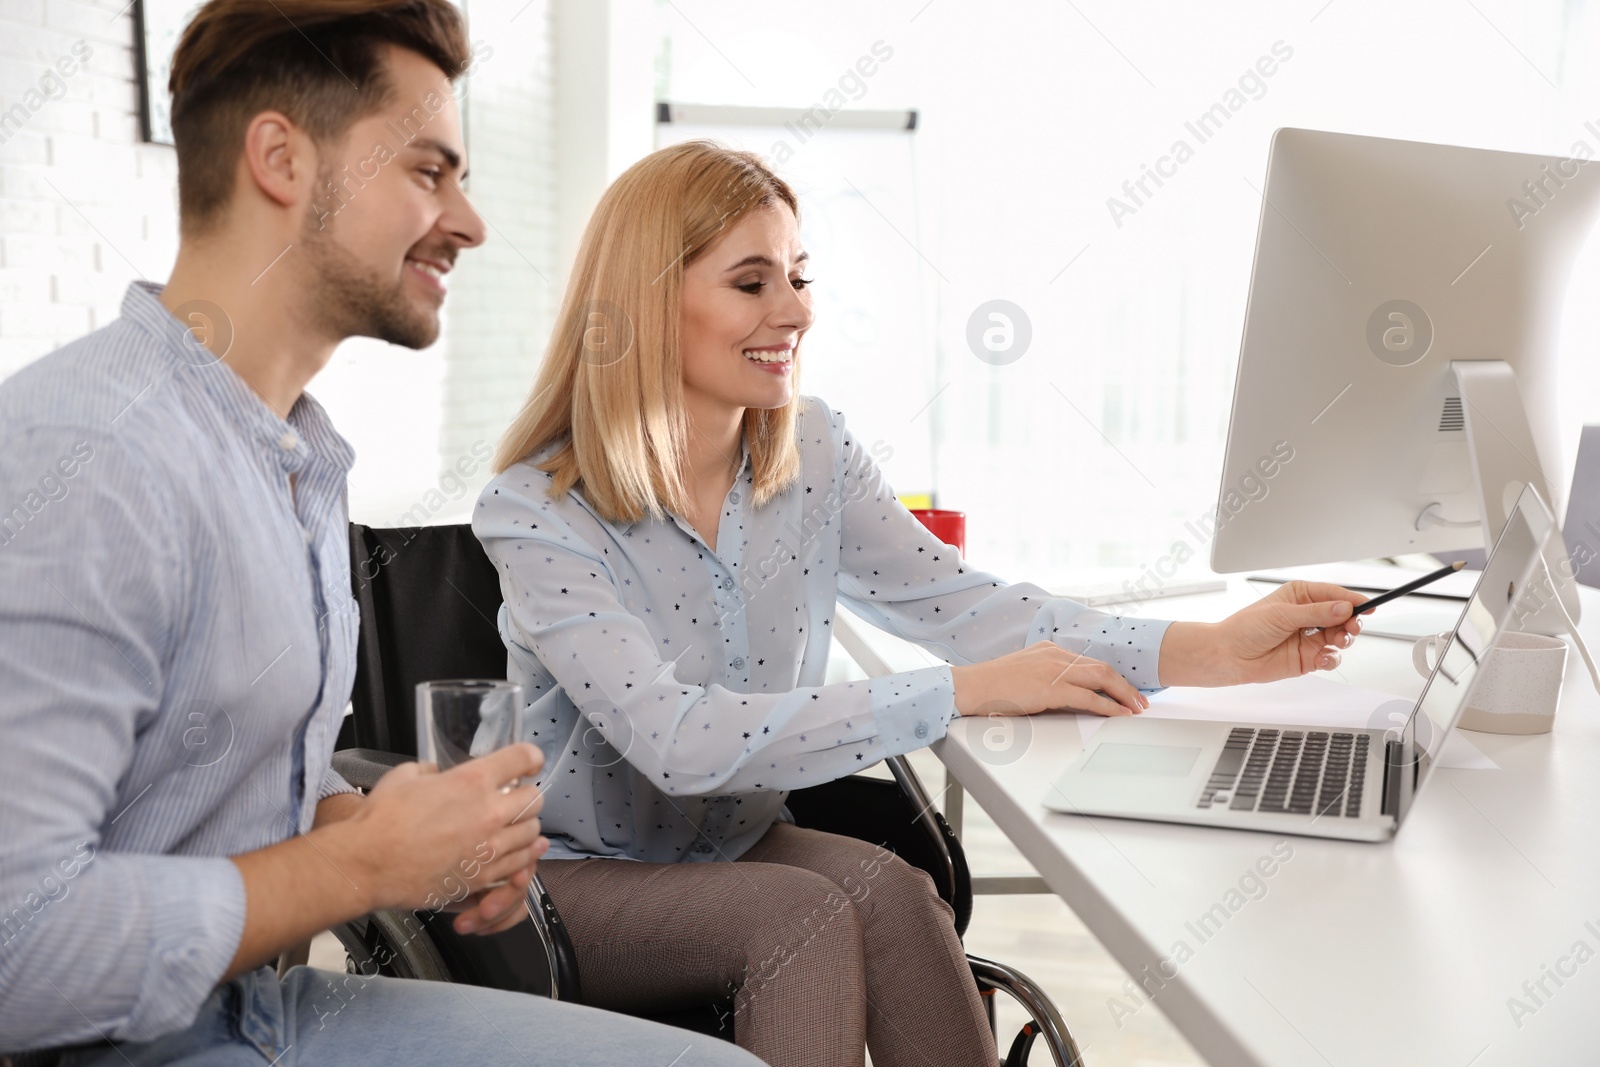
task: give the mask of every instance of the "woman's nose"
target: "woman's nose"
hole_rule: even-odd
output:
[[[784,301],[778,312],[778,324],[785,327],[803,330],[809,328],[814,318],[814,313],[810,304],[802,290],[797,290],[791,286],[785,286],[789,295]]]

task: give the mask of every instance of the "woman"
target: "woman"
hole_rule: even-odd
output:
[[[1143,688],[1267,680],[1334,666],[1358,629],[1347,590],[1292,584],[1220,624],[1165,623],[1114,617],[975,570],[904,510],[841,415],[796,392],[797,352],[813,317],[793,191],[756,157],[700,142],[663,149],[627,170],[605,194],[588,228],[536,387],[502,442],[473,526],[501,573],[510,676],[527,689],[528,737],[545,750],[543,827],[552,847],[540,869],[569,927],[589,1003],[629,1012],[660,1012],[732,997],[737,1041],[772,1064],[861,1064],[866,1043],[876,1064],[995,1064],[998,1055],[951,919],[925,874],[859,841],[797,828],[781,819],[787,791],[833,779],[939,739],[954,715],[1070,708],[1114,716],[1144,709]],[[925,646],[950,664],[863,682],[822,685],[838,596],[875,623]]]

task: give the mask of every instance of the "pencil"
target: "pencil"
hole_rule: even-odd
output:
[[[1464,567],[1466,561],[1456,561],[1370,599],[1354,607],[1353,614],[1360,615],[1420,589],[1448,575],[1455,573]],[[1303,636],[1310,637],[1316,635],[1321,628],[1312,627],[1302,630]]]

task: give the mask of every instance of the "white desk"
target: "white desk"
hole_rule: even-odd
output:
[[[1553,734],[1531,737],[1468,735],[1501,770],[1437,770],[1393,843],[1375,845],[1057,814],[1040,803],[1059,771],[1081,752],[1080,730],[1071,716],[1034,716],[1032,738],[1016,761],[998,765],[984,747],[985,719],[959,719],[935,750],[959,781],[1132,976],[1121,1008],[1137,1012],[1150,997],[1136,982],[1146,980],[1160,1008],[1214,1067],[1305,1064],[1470,1067],[1600,1064],[1600,702],[1574,653]],[[1369,637],[1356,643],[1333,678],[1407,696],[1420,690],[1407,643]],[[1141,613],[1149,617],[1217,619],[1259,595],[1238,581],[1224,594],[1151,602]],[[1261,859],[1292,848],[1254,899],[1236,891]],[[1600,648],[1600,591],[1583,589],[1584,636]],[[914,662],[873,636],[872,643],[897,670]],[[1195,933],[1202,914],[1242,899],[1242,905]],[[1514,996],[1531,1010],[1515,1021],[1507,1001]],[[1182,963],[1168,963],[1181,941],[1190,955]],[[1562,986],[1546,975],[1560,965]],[[1570,954],[1583,942],[1583,963]]]

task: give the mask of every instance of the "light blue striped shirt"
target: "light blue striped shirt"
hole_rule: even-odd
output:
[[[189,1025],[232,959],[244,927],[245,897],[241,876],[227,857],[273,844],[310,827],[318,798],[348,788],[328,766],[353,676],[357,616],[350,590],[345,488],[353,452],[308,394],[283,419],[158,303],[159,286],[130,286],[119,320],[21,370],[0,386],[0,906],[0,1048],[33,1048],[111,1037],[142,1041]]]
[[[737,859],[781,816],[787,791],[831,780],[939,740],[955,712],[951,667],[940,665],[860,682],[824,684],[837,602],[956,665],[985,661],[1045,639],[1112,664],[1137,687],[1156,688],[1160,644],[1169,623],[1110,615],[977,569],[930,533],[900,504],[867,447],[818,398],[806,397],[798,419],[800,479],[761,507],[752,506],[748,451],[720,512],[715,550],[681,517],[616,524],[600,517],[577,489],[551,500],[551,476],[536,468],[549,450],[508,468],[483,490],[473,527],[500,572],[505,603],[498,623],[509,652],[508,677],[523,685],[528,702],[524,738],[544,749],[542,828],[553,844],[549,857],[610,856],[661,862]]]

